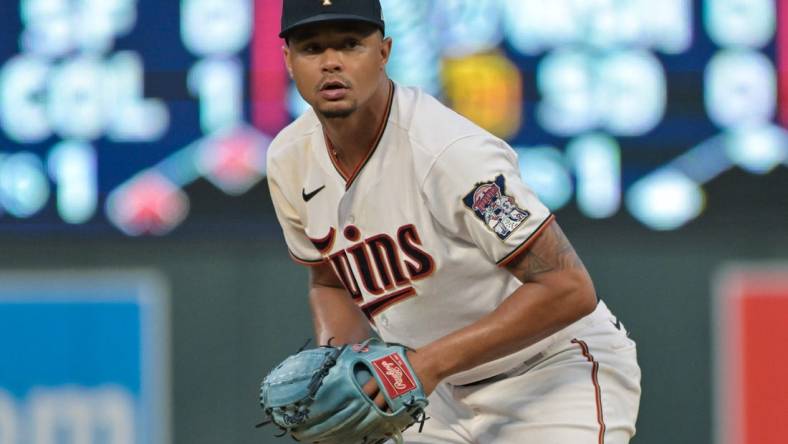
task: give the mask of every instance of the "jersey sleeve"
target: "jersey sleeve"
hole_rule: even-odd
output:
[[[269,189],[277,218],[284,234],[285,240],[291,256],[295,261],[305,265],[317,265],[323,262],[323,258],[312,242],[306,234],[304,225],[300,215],[287,197],[281,183],[281,176],[273,165],[269,163],[268,172],[268,181]]]
[[[516,153],[504,142],[489,136],[478,135],[464,138],[451,144],[436,159],[424,178],[422,191],[433,216],[450,234],[473,244],[484,252],[491,261],[503,266],[527,248],[550,223],[554,217],[521,178]]]

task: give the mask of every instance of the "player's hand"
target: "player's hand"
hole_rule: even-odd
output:
[[[425,395],[428,396],[434,391],[440,379],[434,372],[430,371],[430,367],[424,358],[424,354],[420,354],[416,351],[408,351],[407,354],[408,359],[417,377],[421,381]],[[388,406],[375,378],[370,378],[363,387],[364,392],[369,396],[382,411],[389,411]]]
[[[298,441],[328,443],[364,443],[402,442],[401,432],[424,419],[424,408],[429,404],[414,369],[410,364],[405,347],[395,344],[387,344],[375,337],[358,344],[339,347],[326,346],[300,351],[284,360],[265,377],[260,387],[260,402],[265,414],[265,422],[271,422]],[[391,397],[384,403],[385,387],[378,391],[376,384],[367,384],[365,391],[359,390],[360,377],[393,381]],[[367,401],[370,396],[377,401],[377,408]],[[403,385],[405,372],[412,380]]]
[[[381,411],[388,412],[389,409],[384,396],[381,391],[377,383],[377,381],[374,377],[369,379],[366,383],[363,388],[364,393],[373,400],[376,405]]]

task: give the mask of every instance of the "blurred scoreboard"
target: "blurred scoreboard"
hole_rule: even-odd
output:
[[[401,84],[419,86],[508,142],[518,151],[524,177],[553,211],[574,205],[585,218],[603,219],[624,213],[655,230],[674,230],[701,216],[707,203],[704,186],[733,168],[761,176],[788,165],[788,144],[780,119],[788,120],[788,29],[788,10],[775,0],[553,0],[382,0],[388,32],[396,44],[388,73]],[[132,236],[169,234],[189,220],[199,219],[206,225],[231,225],[219,204],[216,211],[196,214],[192,210],[205,197],[206,184],[227,202],[245,195],[264,201],[265,152],[273,135],[307,108],[285,74],[278,34],[281,0],[7,0],[0,27],[0,235],[27,232],[117,232]],[[260,212],[248,211],[237,225],[253,229]]]

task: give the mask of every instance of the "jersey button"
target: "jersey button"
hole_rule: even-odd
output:
[[[351,223],[355,223],[355,219],[354,216],[349,216],[348,221]]]

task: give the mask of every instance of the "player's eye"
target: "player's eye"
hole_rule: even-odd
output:
[[[309,54],[315,54],[320,53],[321,49],[319,45],[314,43],[310,43],[305,45],[302,47],[302,52]]]
[[[360,42],[356,39],[349,39],[345,41],[344,47],[347,49],[353,49],[357,48],[360,44]]]

